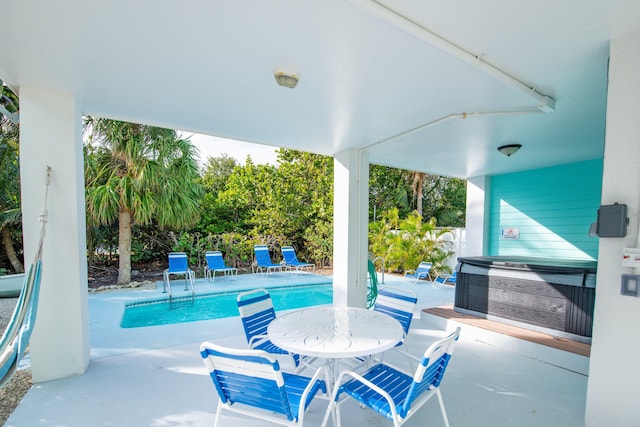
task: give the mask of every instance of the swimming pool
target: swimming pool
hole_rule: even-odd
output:
[[[234,316],[239,316],[236,300],[237,296],[241,291],[227,291],[197,295],[194,301],[191,297],[175,298],[170,304],[168,299],[126,303],[120,328],[131,328],[161,325],[222,318]],[[328,284],[318,285],[291,286],[271,288],[268,289],[272,299],[275,310],[278,311],[332,303],[332,285]]]

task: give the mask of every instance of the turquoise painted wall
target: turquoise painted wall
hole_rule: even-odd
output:
[[[529,171],[495,176],[491,178],[489,237],[489,255],[509,255],[596,260],[598,253],[598,237],[588,237],[589,226],[596,221],[598,208],[600,204],[602,185],[602,159],[588,161]],[[502,238],[503,229],[515,229],[518,238]]]

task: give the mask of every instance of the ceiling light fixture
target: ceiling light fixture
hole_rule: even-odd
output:
[[[281,86],[293,89],[295,88],[299,80],[299,76],[294,73],[289,74],[284,72],[279,71],[274,74],[277,83]]]
[[[509,157],[519,151],[522,146],[521,144],[506,144],[508,145],[503,145],[497,148],[498,151],[502,154],[508,157]]]

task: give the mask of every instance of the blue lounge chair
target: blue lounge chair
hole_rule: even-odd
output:
[[[164,277],[164,292],[168,290],[171,291],[171,286],[170,279],[172,275],[184,276],[185,284],[184,291],[188,290],[188,286],[190,285],[193,293],[195,277],[195,275],[193,271],[189,268],[187,256],[185,252],[172,252],[168,254],[168,268],[164,270],[163,279]]]
[[[456,284],[457,276],[457,272],[455,271],[451,274],[440,274],[436,277],[432,283],[432,285],[436,288],[441,288],[446,284],[454,285]]]
[[[299,355],[290,353],[274,344],[268,339],[267,332],[268,325],[275,319],[276,315],[270,295],[266,289],[259,288],[254,290],[240,293],[237,298],[237,303],[246,338],[250,349],[259,349],[273,354],[290,355],[293,359],[295,366],[299,366],[300,360]]]
[[[214,425],[218,426],[223,409],[283,425],[303,425],[305,411],[318,392],[326,393],[326,383],[322,378],[326,377],[324,368],[319,368],[312,377],[283,373],[275,356],[260,350],[241,350],[227,348],[204,341],[200,347],[201,356],[213,382],[219,398]]]
[[[222,273],[225,277],[230,276],[235,279],[237,276],[237,269],[235,268],[226,266],[221,251],[206,251],[205,257],[207,264],[204,268],[205,277],[214,283],[216,273]]]
[[[433,396],[437,395],[442,416],[447,427],[449,424],[440,390],[441,383],[460,332],[459,326],[451,335],[432,344],[425,352],[414,374],[404,372],[385,364],[377,364],[361,374],[348,370],[341,372],[338,379],[323,421],[323,427],[327,424],[329,416],[333,414],[335,423],[340,427],[340,405],[350,397],[355,399],[363,406],[368,407],[393,422],[395,427],[401,426],[412,416]]]
[[[268,248],[266,245],[254,245],[255,260],[255,264],[251,268],[255,268],[254,273],[258,272],[264,275],[277,270],[282,271],[282,265],[272,263]]]
[[[402,351],[408,355],[406,339],[413,317],[415,308],[417,303],[417,295],[411,290],[388,287],[384,287],[379,289],[376,301],[372,310],[387,314],[397,320],[401,325],[404,331],[404,339],[398,343],[394,349]]]
[[[282,246],[281,249],[285,263],[286,269],[295,269],[296,271],[305,269],[315,272],[315,264],[303,262],[300,262],[297,257],[295,250],[292,246]]]
[[[409,270],[405,272],[405,277],[415,279],[413,284],[416,284],[419,280],[424,279],[432,280],[430,273],[432,268],[432,263],[423,261],[422,260],[416,270]]]

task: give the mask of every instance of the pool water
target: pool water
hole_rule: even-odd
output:
[[[169,304],[168,299],[130,303],[126,305],[121,323],[121,328],[131,328],[162,325],[239,316],[236,299],[241,290],[236,292],[223,292],[197,295],[194,301],[190,297],[175,299]],[[268,289],[272,299],[275,311],[279,311],[332,303],[332,284],[323,285],[293,286]]]

